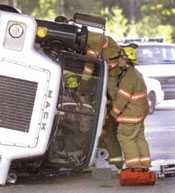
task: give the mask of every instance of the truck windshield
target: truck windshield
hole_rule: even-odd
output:
[[[101,107],[103,97],[105,65],[101,60],[90,60],[89,58],[70,53],[63,53],[61,60],[61,65],[63,70],[62,85],[60,92],[58,106],[58,121],[56,126],[57,132],[56,142],[53,147],[53,153],[51,150],[51,159],[53,159],[56,155],[57,159],[57,163],[64,163],[64,167],[76,167],[76,168],[89,163],[88,159],[90,159],[91,153],[94,147],[94,143],[96,139],[96,135],[98,127],[100,120],[102,124],[103,118],[99,119]],[[91,66],[93,70],[91,74],[85,74],[84,69],[89,67],[87,66]]]
[[[137,48],[138,60],[138,64],[143,65],[150,65],[155,64],[159,65],[164,64],[174,64],[175,66],[175,46],[163,46],[155,45],[157,46],[152,45],[150,46],[140,46]]]

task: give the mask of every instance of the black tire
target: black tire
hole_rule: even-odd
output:
[[[154,92],[152,90],[148,95],[149,111],[149,114],[153,114],[155,110],[156,101],[156,97]]]

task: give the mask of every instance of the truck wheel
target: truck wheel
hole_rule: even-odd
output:
[[[149,111],[149,114],[153,114],[155,110],[156,101],[156,97],[154,92],[150,92],[148,95]]]

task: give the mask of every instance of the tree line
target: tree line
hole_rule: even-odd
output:
[[[160,36],[165,38],[169,42],[175,42],[175,22],[174,18],[175,14],[175,0],[87,0],[31,0],[15,0],[15,4],[23,13],[46,19],[52,19],[58,15],[63,15],[69,18],[71,18],[75,12],[80,12],[85,13],[105,16],[107,21],[107,30],[115,39],[120,38],[127,36],[142,37],[153,37]]]

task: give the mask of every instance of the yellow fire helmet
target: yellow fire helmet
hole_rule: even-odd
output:
[[[132,44],[127,45],[123,46],[122,47],[125,53],[128,58],[133,64],[137,64],[137,55],[136,48],[138,47],[137,44],[132,43]]]
[[[65,83],[65,87],[67,88],[74,89],[78,87],[79,85],[78,80],[78,76],[74,75],[76,74],[70,73],[66,73],[64,76]]]

